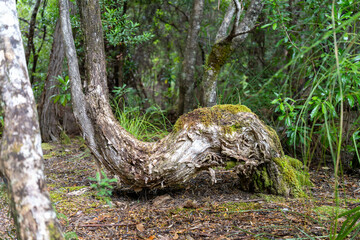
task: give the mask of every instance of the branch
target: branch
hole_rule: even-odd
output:
[[[168,4],[173,7],[178,11],[181,13],[182,13],[182,15],[187,19],[185,20],[189,22],[189,18],[184,11],[181,10],[178,6],[174,5],[168,1],[167,2]]]

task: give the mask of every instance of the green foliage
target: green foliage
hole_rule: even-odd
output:
[[[64,235],[65,240],[75,239],[76,240],[78,239],[78,237],[76,233],[77,232],[70,231],[72,232],[65,232]],[[66,225],[68,226],[69,225],[69,221],[67,216],[65,214],[57,212],[56,209],[57,208],[54,208],[56,213],[56,215],[58,219],[62,219],[66,221]]]
[[[154,35],[149,32],[143,32],[142,34],[138,34],[139,30],[139,23],[135,23],[131,20],[130,20],[129,16],[124,13],[124,4],[127,0],[117,0],[115,1],[105,0],[100,1],[102,9],[102,20],[105,36],[108,41],[111,45],[116,46],[120,44],[136,44],[144,42],[150,40]]]
[[[343,223],[339,232],[338,233],[337,237],[334,239],[338,240],[349,239],[355,239],[359,236],[360,228],[360,221],[359,223],[360,215],[360,206],[358,206],[354,208],[343,213],[338,216],[338,218],[345,217],[346,217],[346,219]]]
[[[104,199],[109,206],[111,207],[112,205],[110,201],[110,196],[111,198],[113,186],[111,185],[110,184],[117,181],[115,178],[109,179],[105,173],[104,171],[101,171],[103,177],[102,179],[98,171],[96,174],[96,178],[89,178],[89,180],[94,181],[96,181],[96,183],[92,184],[91,185],[92,188],[96,190],[96,195]]]
[[[67,75],[64,79],[62,76],[58,76],[54,79],[57,81],[57,84],[51,87],[55,87],[59,89],[59,94],[57,94],[50,97],[53,98],[54,103],[58,103],[62,105],[62,106],[66,106],[71,100],[70,84],[70,80],[68,76]]]
[[[114,96],[111,100],[111,105],[114,112],[115,116],[118,120],[121,126],[134,136],[140,140],[147,141],[152,141],[157,140],[168,134],[167,130],[169,122],[165,116],[163,111],[157,106],[152,106],[147,109],[143,114],[138,105],[132,106],[129,104],[136,102],[134,98],[137,95],[134,94],[135,90],[131,88],[126,88],[126,84],[121,87],[115,87],[114,91]],[[126,100],[127,106],[124,102],[126,96],[128,96]]]

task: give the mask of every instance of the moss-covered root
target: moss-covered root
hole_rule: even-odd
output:
[[[306,196],[304,189],[305,186],[311,186],[308,173],[302,170],[303,164],[298,160],[285,155],[284,157],[278,158],[273,158],[273,161],[264,164],[256,169],[253,174],[252,179],[248,179],[246,182],[244,178],[241,181],[241,185],[243,190],[287,196],[302,197]]]

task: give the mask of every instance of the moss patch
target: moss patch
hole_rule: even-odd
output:
[[[222,66],[224,65],[231,54],[232,53],[231,42],[224,41],[222,42],[215,43],[210,53],[206,59],[205,69],[206,71],[211,70],[215,70],[213,71],[219,72]]]
[[[332,219],[334,218],[336,214],[336,209],[338,215],[343,213],[347,211],[348,210],[340,207],[324,205],[323,206],[317,207],[314,210],[315,212],[319,214],[321,218],[326,219]]]
[[[45,151],[52,151],[50,150],[57,148],[52,145],[53,144],[47,143],[42,143],[41,146],[44,152]]]
[[[200,108],[193,111],[180,117],[175,124],[173,131],[177,132],[187,126],[187,129],[189,129],[196,124],[200,123],[206,126],[215,125],[222,126],[224,133],[230,133],[234,131],[238,130],[243,126],[239,123],[236,118],[236,114],[240,112],[251,112],[250,109],[243,105],[236,105],[227,104],[223,105],[217,105],[210,108]]]
[[[253,196],[254,199],[259,198],[261,198],[265,200],[266,202],[271,203],[282,203],[286,202],[286,201],[285,197],[279,196],[280,195],[266,194],[260,193]]]
[[[309,174],[302,170],[303,163],[298,160],[285,155],[284,157],[280,158],[273,158],[273,160],[278,166],[283,178],[284,184],[288,185],[292,191],[291,194],[292,195],[296,197],[302,197],[306,196],[306,195],[303,190],[304,185],[305,186],[311,186],[312,184],[309,179]]]
[[[229,212],[237,212],[247,210],[261,209],[261,204],[254,202],[227,202],[225,203],[224,203],[219,206],[219,210],[221,210]]]

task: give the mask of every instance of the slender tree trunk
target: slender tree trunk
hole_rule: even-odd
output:
[[[194,0],[193,5],[192,13],[190,18],[190,22],[188,34],[186,44],[186,48],[184,57],[183,68],[180,80],[179,91],[179,97],[178,114],[181,115],[190,111],[194,109],[194,93],[195,81],[194,77],[198,44],[198,35],[200,30],[200,26],[203,14],[204,0]]]
[[[36,2],[32,13],[31,18],[29,25],[29,30],[27,34],[28,42],[27,41],[26,56],[26,63],[29,64],[30,55],[32,50],[34,46],[34,36],[35,32],[36,20],[37,15],[41,2],[41,0],[36,0]]]
[[[30,82],[33,84],[35,81],[35,77],[36,69],[40,52],[46,39],[47,33],[47,28],[46,24],[43,24],[42,30],[43,28],[42,36],[43,34],[40,47],[37,50],[33,43],[33,39],[32,42],[32,49],[31,49],[33,56],[32,66],[30,78]],[[41,19],[44,19],[44,14],[47,4],[47,0],[45,0],[44,2],[43,0],[43,5],[41,13]]]
[[[59,114],[60,108],[59,104],[55,104],[52,97],[53,96],[59,93],[59,89],[55,87],[56,82],[54,78],[62,74],[62,67],[64,59],[64,49],[61,31],[60,21],[58,19],[55,29],[53,39],[53,43],[49,63],[48,71],[42,96],[39,109],[41,135],[44,142],[54,141],[58,141],[60,138],[61,129],[60,128],[59,118],[60,118]]]
[[[4,116],[5,123],[3,135],[1,140],[0,163],[0,167],[6,178],[8,183],[8,190],[11,201],[11,209],[17,231],[17,239],[63,239],[47,190],[43,170],[41,142],[39,126],[37,117],[36,106],[28,75],[26,64],[24,51],[16,11],[16,6],[15,1],[0,1],[0,35],[0,86],[2,101],[4,104]]]
[[[238,0],[233,0],[233,4],[231,4],[218,31],[215,42],[210,53],[207,58],[204,75],[202,81],[203,91],[202,98],[202,105],[208,107],[216,105],[216,99],[217,77],[222,67],[233,52],[246,38],[250,30],[254,27],[258,17],[260,15],[264,2],[263,0],[252,0],[244,16],[240,23],[240,18],[243,8]],[[227,33],[231,24],[232,24],[232,28],[229,33]],[[235,18],[233,24],[232,21],[235,14]]]
[[[110,171],[135,190],[139,190],[143,188],[155,188],[178,184],[188,180],[201,170],[208,170],[216,182],[215,173],[212,167],[225,165],[227,161],[235,161],[237,165],[234,169],[240,176],[242,188],[249,191],[267,192],[285,195],[298,195],[302,194],[300,181],[295,177],[298,172],[297,167],[302,164],[297,160],[291,160],[284,156],[279,140],[274,130],[267,126],[253,113],[247,107],[236,105],[222,105],[209,108],[198,109],[183,116],[178,120],[173,131],[166,137],[154,143],[142,142],[136,139],[123,129],[113,115],[107,97],[105,58],[102,37],[102,30],[98,0],[79,1],[80,16],[85,39],[86,69],[86,75],[89,85],[85,97],[82,93],[73,41],[69,27],[69,18],[65,0],[61,0],[60,5],[62,25],[72,87],[72,96],[77,97],[73,102],[74,112],[90,149],[97,159]],[[288,178],[289,172],[294,178]]]

